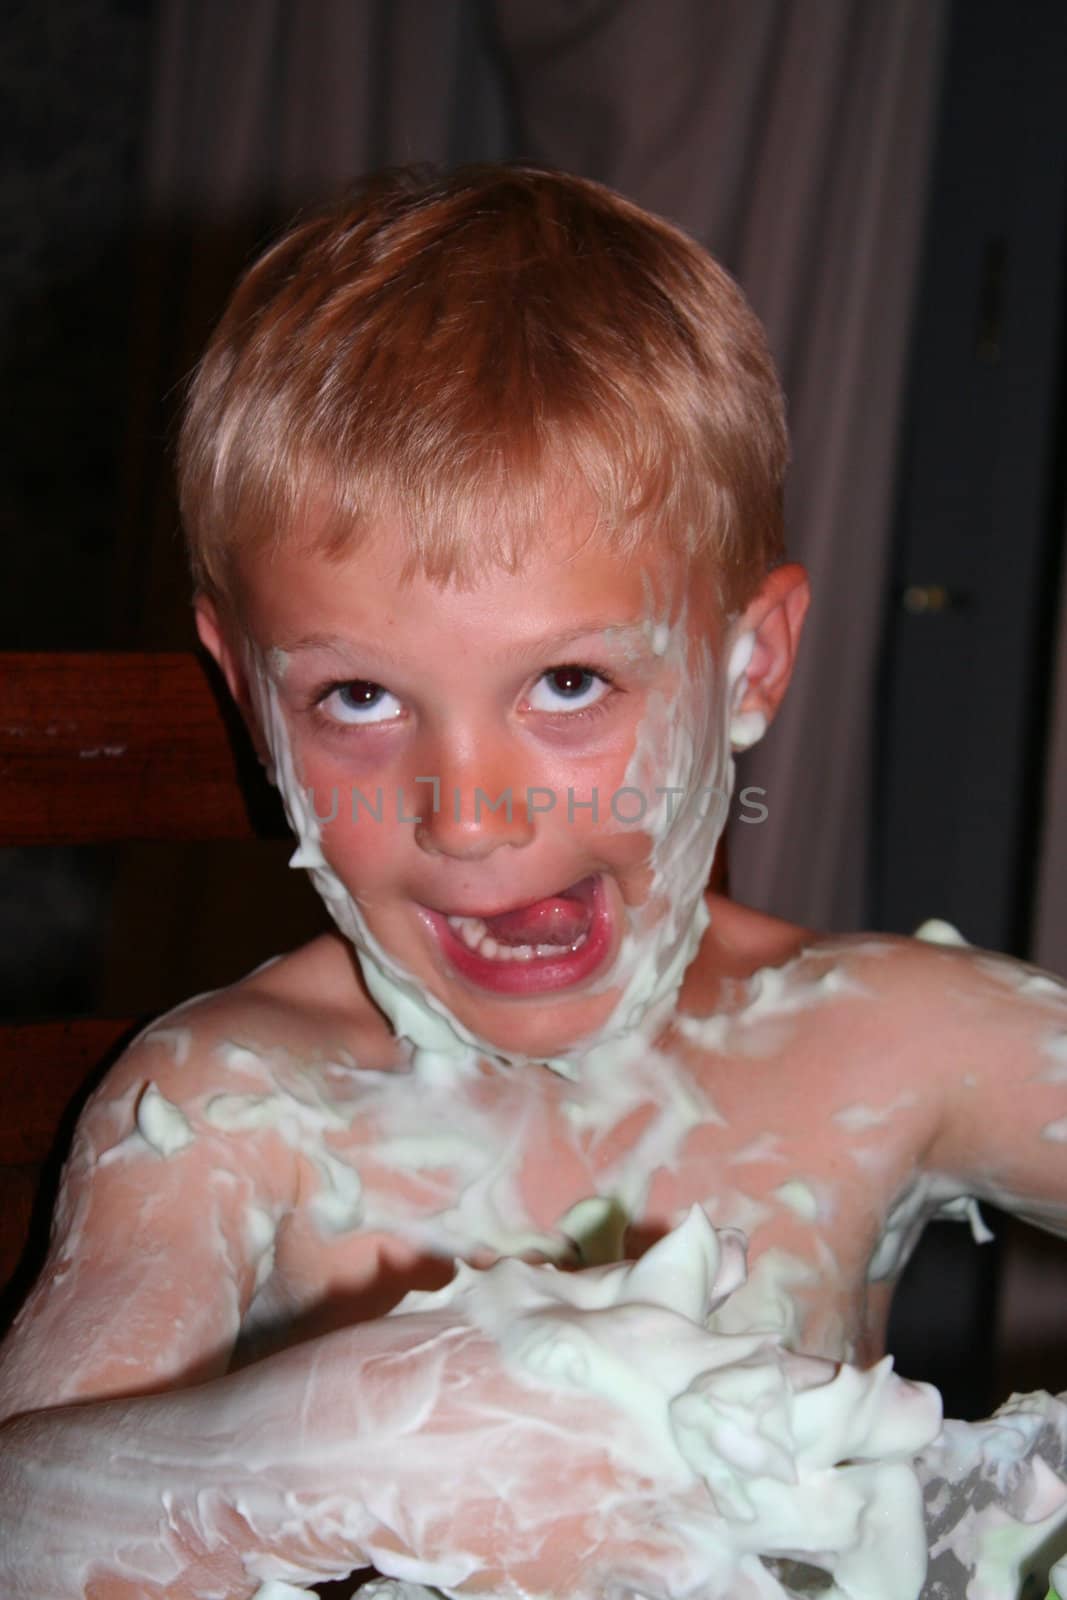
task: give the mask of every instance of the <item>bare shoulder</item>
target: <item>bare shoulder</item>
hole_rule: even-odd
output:
[[[1067,982],[1023,961],[970,945],[949,924],[933,918],[913,936],[876,932],[840,934],[824,933],[759,912],[717,895],[709,898],[717,953],[724,966],[734,967],[737,975],[749,976],[762,969],[834,967],[857,977],[872,996],[896,1000],[912,998],[945,1019],[959,1015],[968,1005],[986,997],[990,1003],[1005,1002],[1055,1009],[1067,1003]]]
[[[381,1020],[362,989],[353,956],[337,935],[325,934],[295,950],[268,961],[232,985],[191,998],[153,1021],[136,1037],[112,1069],[102,1087],[111,1097],[144,1082],[147,1073],[162,1092],[172,1087],[185,1097],[218,1087],[253,1054],[287,1058],[296,1065],[336,1060],[371,1068],[386,1065],[395,1048]]]
[[[958,1073],[965,1058],[1008,1052],[1030,1037],[1067,1029],[1067,984],[1023,962],[968,946],[945,924],[927,925],[921,938],[879,933],[823,934],[754,911],[716,896],[710,901],[711,923],[681,1008],[702,1017],[732,1011],[747,1025],[789,1012],[793,1019],[788,1042],[793,1055],[807,1042],[825,1063],[840,1044],[854,1070],[902,1079],[917,1073],[927,1081]]]
[[[806,954],[839,960],[849,972],[860,974],[871,996],[901,1008],[905,1017],[914,1013],[926,1028],[950,1029],[988,1024],[996,1016],[1067,1016],[1067,985],[1061,979],[1021,960],[969,945],[946,923],[930,922],[913,937],[884,934],[815,937],[805,944]]]
[[[299,1186],[298,1160],[283,1134],[284,1117],[328,1090],[332,1074],[343,1077],[348,1088],[361,1077],[352,1068],[380,1070],[396,1063],[397,1045],[362,990],[344,944],[326,934],[299,949],[268,962],[231,986],[192,998],[150,1023],[131,1043],[94,1092],[79,1120],[66,1177],[75,1184],[80,1174],[98,1190],[103,1173],[129,1169],[132,1157],[145,1156],[158,1187],[168,1181],[194,1201],[197,1187],[193,1174],[224,1170],[270,1195],[273,1203],[288,1205]]]
[[[1024,1116],[1052,1143],[1067,1138],[1064,1091],[1067,1080],[1067,986],[1058,978],[1018,960],[966,945],[941,924],[922,937],[863,935],[809,939],[791,967],[811,985],[814,976],[835,990],[842,1004],[819,1006],[809,1015],[809,1043],[826,1054],[845,1053],[861,1085],[892,1086],[895,1094],[927,1106],[940,1133],[929,1142],[928,1154],[953,1170],[963,1170],[971,1153],[989,1146],[990,1125],[1019,1125]]]

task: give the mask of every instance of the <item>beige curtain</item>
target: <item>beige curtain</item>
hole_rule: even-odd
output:
[[[780,723],[745,761],[741,781],[766,789],[767,822],[731,830],[731,877],[737,897],[800,921],[831,928],[856,927],[863,913],[873,681],[884,590],[896,428],[909,332],[946,0],[501,0],[486,9],[460,0],[241,0],[162,0],[145,184],[155,243],[145,269],[135,415],[149,420],[131,446],[129,512],[116,632],[124,642],[189,643],[188,592],[159,440],[165,429],[157,404],[191,364],[239,262],[270,226],[368,167],[390,161],[526,154],[603,179],[679,222],[710,245],[738,275],[768,325],[789,395],[796,453],[788,506],[792,551],[810,566],[817,596],[796,681]],[[161,988],[142,971],[140,999],[150,1006],[231,974],[235,962],[258,954],[233,918],[244,897],[244,868],[215,868],[204,883],[191,853],[171,852],[168,866],[141,853],[126,860],[116,902],[112,972],[120,989],[130,931],[167,891],[160,877],[186,885],[184,917],[199,929],[222,929],[204,945],[175,928]],[[495,72],[515,111],[514,141],[486,80]],[[286,939],[257,918],[254,938]]]

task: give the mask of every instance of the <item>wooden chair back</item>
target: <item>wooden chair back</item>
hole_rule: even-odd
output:
[[[246,735],[220,684],[194,653],[11,653],[0,656],[0,846],[98,845],[121,841],[203,841],[277,837],[286,830],[281,808],[258,768]],[[79,1106],[104,1069],[146,1018],[120,1016],[6,1020],[0,1031],[0,1328],[38,1267],[47,1230],[56,1176]]]

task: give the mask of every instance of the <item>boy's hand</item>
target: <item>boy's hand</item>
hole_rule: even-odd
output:
[[[346,1396],[332,1393],[339,1367],[323,1364],[321,1396],[305,1394],[300,1408],[311,1441],[332,1437],[326,1458],[338,1489],[347,1483],[360,1513],[343,1531],[383,1571],[470,1592],[598,1594],[620,1585],[652,1595],[675,1593],[696,1583],[718,1513],[700,1477],[676,1441],[670,1403],[723,1356],[724,1343],[705,1332],[702,1318],[744,1276],[740,1241],[716,1235],[701,1212],[637,1263],[567,1274],[506,1259],[483,1273],[461,1266],[445,1290],[411,1296],[388,1318],[351,1333],[363,1352]],[[759,1346],[757,1339],[726,1341],[734,1358]],[[338,1477],[331,1452],[349,1458]]]
[[[379,1529],[368,1544],[379,1569],[457,1591],[498,1595],[600,1595],[614,1588],[665,1598],[694,1587],[718,1516],[708,1491],[669,1437],[668,1409],[674,1386],[668,1375],[670,1349],[677,1346],[682,1370],[692,1366],[694,1352],[680,1347],[708,1339],[676,1314],[650,1307],[571,1312],[564,1330],[531,1320],[524,1357],[556,1367],[555,1381],[520,1372],[489,1336],[473,1330],[445,1332],[419,1432],[398,1443],[394,1481],[385,1506],[373,1489],[367,1494],[367,1510],[380,1515]],[[633,1357],[634,1387],[642,1389],[642,1405],[635,1408],[625,1395],[591,1394],[579,1379],[580,1366],[604,1357],[621,1367]],[[571,1361],[576,1383],[565,1376]]]

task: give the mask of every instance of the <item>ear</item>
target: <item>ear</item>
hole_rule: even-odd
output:
[[[202,644],[218,665],[249,732],[260,761],[270,772],[271,766],[269,751],[258,722],[248,684],[247,674],[241,654],[234,641],[234,627],[225,621],[215,601],[203,591],[198,591],[194,598],[194,611],[197,631]]]
[[[775,716],[791,678],[802,629],[810,601],[810,587],[806,571],[800,564],[792,563],[777,568],[768,574],[730,631],[736,639],[748,634],[753,640],[751,657],[738,687],[738,696],[731,724],[731,744],[736,751],[756,743]]]

